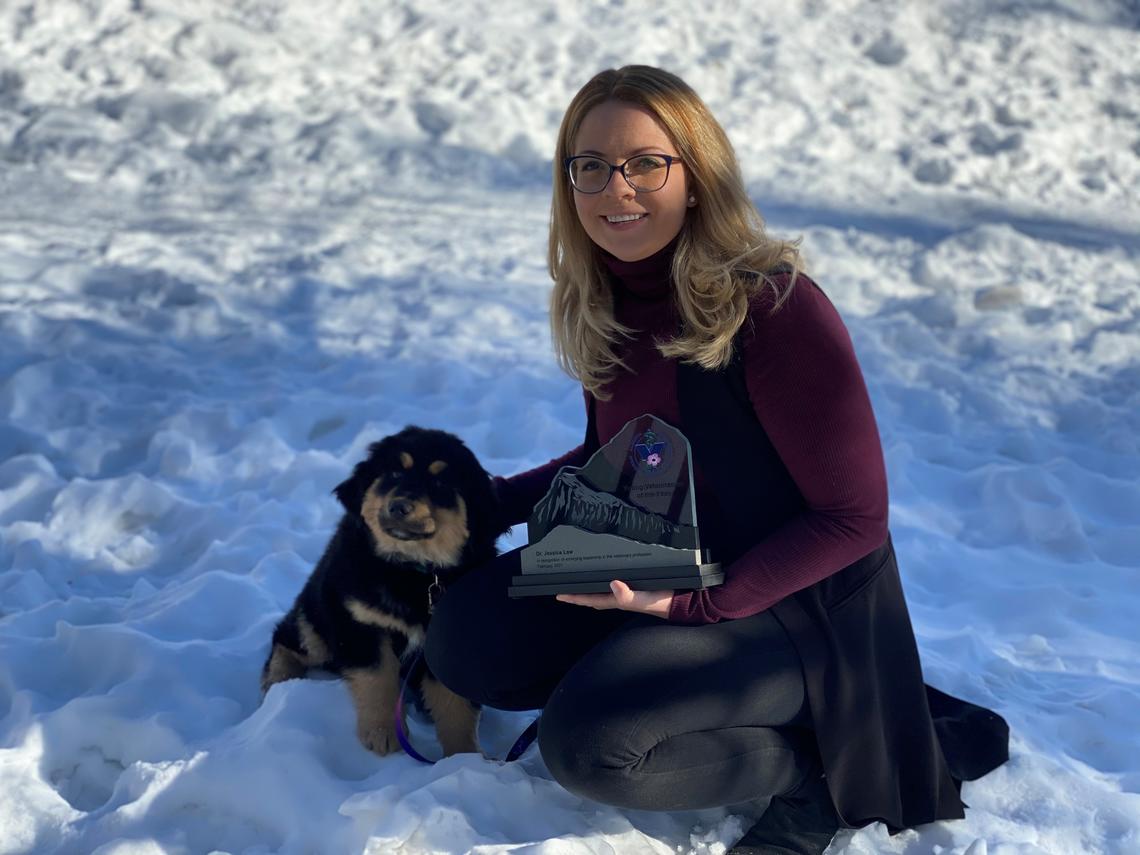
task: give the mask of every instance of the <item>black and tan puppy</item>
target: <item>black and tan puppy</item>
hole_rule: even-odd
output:
[[[442,431],[410,427],[369,447],[369,455],[334,492],[346,511],[323,555],[292,608],[276,627],[261,680],[263,694],[274,683],[303,676],[315,667],[344,676],[356,706],[358,735],[365,746],[382,756],[398,749],[394,715],[401,682],[424,640],[430,614],[429,599],[465,571],[493,559],[496,539],[504,530],[490,476],[458,437]],[[478,751],[476,732],[479,708],[447,689],[421,664],[408,679],[413,701],[432,716],[445,755]]]

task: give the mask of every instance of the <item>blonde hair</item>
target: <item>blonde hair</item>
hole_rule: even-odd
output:
[[[564,165],[586,113],[605,101],[619,101],[642,107],[654,115],[676,147],[699,204],[687,210],[672,263],[674,298],[683,326],[678,337],[655,343],[660,353],[715,370],[731,362],[735,336],[747,318],[749,298],[765,287],[774,292],[773,311],[786,300],[802,262],[797,243],[768,237],[762,218],[745,190],[735,153],[724,131],[695,91],[676,75],[652,66],[633,65],[602,71],[585,84],[568,106],[560,127],[553,163],[553,190],[548,262],[553,284],[550,319],[555,350],[560,366],[597,397],[607,399],[603,387],[623,364],[614,347],[633,332],[615,321],[610,281],[600,253],[579,220]],[[793,269],[787,285],[781,289],[767,275],[782,265]]]

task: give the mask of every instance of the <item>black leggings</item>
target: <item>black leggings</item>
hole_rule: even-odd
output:
[[[553,778],[573,793],[599,802],[641,810],[685,810],[738,804],[795,790],[818,764],[814,737],[810,730],[800,660],[781,626],[769,612],[717,624],[686,626],[618,610],[603,611],[557,602],[552,596],[510,600],[506,592],[511,576],[520,571],[517,549],[468,574],[449,588],[434,612],[424,649],[432,672],[454,692],[491,707],[510,710],[543,709],[538,740],[542,756]]]

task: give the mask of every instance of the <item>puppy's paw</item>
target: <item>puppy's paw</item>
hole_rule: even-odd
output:
[[[259,682],[260,696],[260,702],[264,702],[265,698],[272,686],[286,680],[277,676],[267,671],[262,676]]]
[[[362,744],[368,749],[379,756],[384,756],[400,751],[400,746],[394,726],[389,724],[358,727],[358,735]]]
[[[260,680],[261,699],[263,700],[272,685],[292,679],[304,678],[308,671],[308,664],[299,653],[291,650],[280,644],[273,644],[269,657],[262,669]]]

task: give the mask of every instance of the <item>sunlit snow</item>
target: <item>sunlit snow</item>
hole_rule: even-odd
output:
[[[375,439],[411,423],[457,431],[495,474],[512,474],[572,448],[585,427],[580,390],[556,368],[549,340],[545,262],[551,154],[562,109],[598,69],[640,61],[677,71],[698,90],[730,133],[752,195],[776,234],[801,237],[813,273],[846,318],[871,390],[890,473],[892,529],[928,682],[1001,711],[1012,727],[1011,762],[964,790],[968,818],[888,836],[882,825],[840,834],[830,852],[851,855],[1133,855],[1140,848],[1140,8],[1134,0],[794,0],[733,4],[395,0],[5,0],[0,3],[0,853],[155,855],[159,853],[722,853],[749,823],[745,813],[639,814],[579,800],[552,781],[534,747],[515,765],[463,754],[429,767],[401,755],[378,759],[357,743],[350,697],[341,682],[315,679],[276,685],[261,704],[257,680],[273,627],[310,572],[341,512],[330,492]],[[488,755],[500,757],[532,715],[486,712],[480,734]],[[416,722],[412,735],[431,751],[432,729]]]

